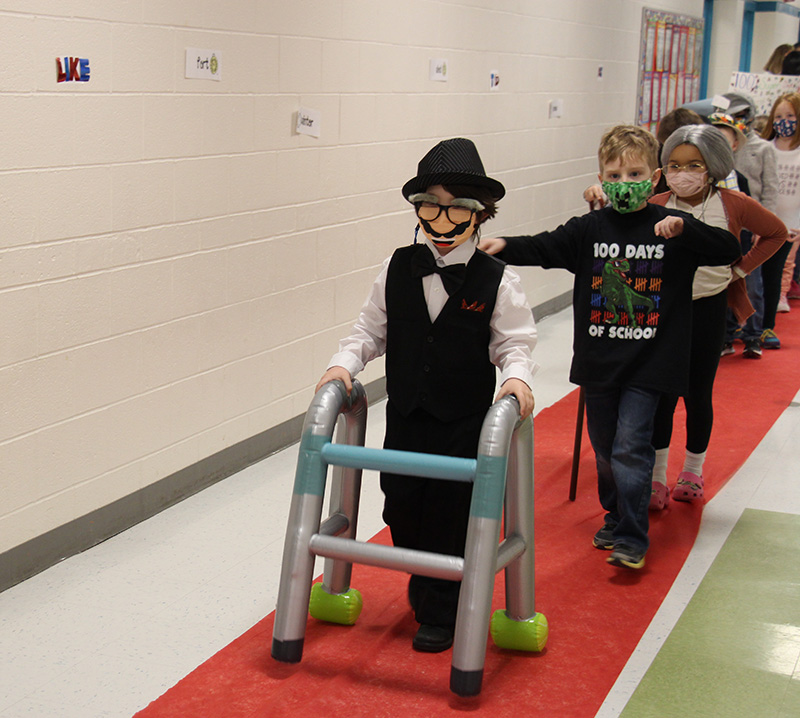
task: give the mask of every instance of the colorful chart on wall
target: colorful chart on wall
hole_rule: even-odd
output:
[[[733,72],[730,81],[729,90],[744,92],[750,95],[756,103],[757,114],[768,115],[775,100],[782,94],[800,91],[800,76],[777,75],[766,73],[755,73]]]
[[[644,8],[643,13],[641,41],[641,65],[638,103],[639,112],[638,123],[654,133],[661,117],[677,107],[699,99],[704,21],[700,18],[663,12]]]

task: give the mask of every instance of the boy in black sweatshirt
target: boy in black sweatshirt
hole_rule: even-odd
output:
[[[588,432],[596,457],[599,499],[607,514],[592,543],[597,549],[612,550],[607,562],[634,569],[643,568],[648,545],[648,514],[654,453],[651,443],[654,416],[660,393],[684,394],[688,385],[693,275],[697,266],[731,264],[741,256],[738,240],[729,232],[703,224],[686,214],[646,202],[659,178],[658,143],[650,133],[640,127],[620,125],[609,130],[602,138],[599,150],[600,179],[611,206],[573,219],[554,230],[531,236],[485,239],[479,247],[511,264],[567,269],[575,275],[573,292],[574,340],[570,380],[584,388]]]

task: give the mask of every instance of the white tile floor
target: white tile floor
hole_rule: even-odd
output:
[[[296,447],[290,447],[106,542],[0,594],[0,717],[77,718],[130,717],[273,610],[276,600],[283,539],[296,461]],[[795,476],[795,449],[800,443],[800,412],[794,407],[787,410],[753,456],[705,510],[701,532],[691,556],[640,645],[598,714],[605,717],[617,715],[691,596],[744,507],[800,513],[800,489]],[[542,368],[537,376],[537,411],[547,407],[574,388],[566,380],[571,348],[571,315],[568,310],[539,322],[540,338],[536,356]],[[376,475],[365,472],[358,538],[367,539],[383,527],[380,517],[381,498]],[[371,408],[366,445],[379,447],[382,439],[382,404]]]
[[[704,508],[700,531],[691,552],[671,589],[595,718],[610,718],[618,716],[674,626],[743,512],[747,508],[800,515],[800,484],[797,480],[798,452],[800,439],[800,392],[745,463],[718,494]]]

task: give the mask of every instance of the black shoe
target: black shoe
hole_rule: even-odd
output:
[[[724,345],[721,351],[721,356],[725,356],[735,354],[735,350],[733,346],[733,341],[729,341],[724,343]]]
[[[436,653],[444,651],[451,647],[453,643],[453,629],[449,627],[421,624],[413,640],[412,645],[413,649],[420,652],[425,652]]]
[[[750,339],[745,341],[745,345],[743,353],[743,358],[756,359],[760,359],[762,355],[762,351],[760,339]]]
[[[634,569],[641,569],[645,563],[645,552],[639,550],[623,544],[619,544],[613,548],[612,554],[605,560],[612,565]]]
[[[594,547],[603,550],[611,550],[614,546],[613,532],[614,526],[608,523],[604,523],[603,527],[597,531],[592,542]]]

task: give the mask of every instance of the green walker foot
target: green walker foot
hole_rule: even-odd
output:
[[[539,652],[544,649],[548,638],[548,624],[544,615],[536,612],[533,617],[523,621],[518,621],[509,617],[505,610],[496,610],[492,616],[490,626],[490,630],[493,641],[499,648],[532,652]]]
[[[323,621],[345,625],[353,625],[357,621],[363,606],[362,596],[358,590],[351,588],[346,592],[339,594],[331,594],[324,588],[323,583],[319,582],[312,585],[309,606],[309,613],[314,618]]]

